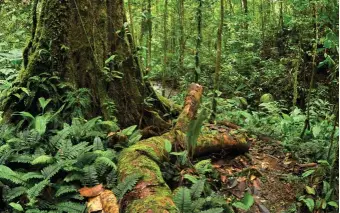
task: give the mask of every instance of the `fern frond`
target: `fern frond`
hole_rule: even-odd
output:
[[[62,203],[58,203],[56,206],[58,210],[58,211],[62,212],[73,213],[83,213],[85,211],[86,205],[78,203],[72,202],[60,202]]]
[[[41,171],[43,175],[46,178],[44,179],[48,179],[52,177],[57,174],[62,167],[62,164],[60,163],[55,163],[57,164],[53,164],[46,167]]]
[[[11,155],[10,162],[26,163],[30,163],[32,161],[33,157],[31,155],[19,154],[13,154],[15,155]]]
[[[78,144],[74,145],[72,144],[71,140],[66,140],[59,149],[58,155],[60,158],[61,159],[74,159],[78,157],[81,154],[85,152],[90,150],[93,147],[88,147],[88,143],[86,142],[82,142]]]
[[[116,165],[113,161],[106,157],[98,157],[95,161],[95,163],[94,164],[97,169],[97,171],[104,170],[108,167],[112,168],[116,170],[117,170],[117,166]]]
[[[56,191],[55,195],[56,197],[60,197],[62,195],[67,194],[65,193],[77,192],[77,188],[75,186],[71,185],[62,185],[62,187],[61,185],[57,191]]]
[[[179,210],[179,212],[184,213],[192,212],[191,211],[191,207],[192,199],[191,201],[190,191],[188,188],[184,187],[179,187],[179,188],[176,194],[174,195],[173,200]]]
[[[133,188],[141,177],[143,177],[139,174],[132,174],[128,176],[121,182],[117,185],[117,186],[113,191],[116,196],[118,200],[122,199],[127,192],[133,189]]]
[[[11,201],[16,198],[26,193],[27,189],[27,188],[21,186],[19,187],[12,188],[5,193],[5,196],[4,196],[7,201]]]
[[[191,209],[193,212],[197,212],[202,209],[205,203],[206,203],[206,199],[204,198],[198,198],[198,199],[193,201],[191,205]]]
[[[35,172],[27,172],[29,173],[25,173],[22,177],[23,180],[27,182],[28,181],[32,179],[43,179],[44,177],[41,173]]]
[[[102,142],[100,138],[99,137],[95,137],[93,145],[93,149],[94,151],[97,150],[104,150],[104,147]]]
[[[65,182],[79,181],[83,179],[83,175],[80,173],[71,173],[67,175],[64,179]]]
[[[195,147],[197,146],[197,140],[201,130],[202,124],[203,126],[203,121],[207,118],[207,114],[205,109],[203,109],[196,119],[191,120],[189,124],[188,131],[186,137],[187,146],[187,150],[189,150],[190,154],[193,155]]]
[[[191,186],[190,191],[192,198],[196,199],[200,197],[204,189],[205,181],[206,180],[203,179],[199,180]]]
[[[204,160],[200,161],[194,165],[194,167],[199,174],[204,175],[206,173],[212,172],[212,170],[211,159],[206,159],[208,160]]]
[[[225,210],[222,208],[211,208],[211,209],[199,212],[202,213],[221,213]]]
[[[54,160],[52,156],[48,155],[42,155],[40,156],[39,156],[32,161],[31,162],[32,165],[41,164],[48,164],[53,163]]]
[[[92,166],[88,166],[84,167],[83,174],[82,183],[85,185],[97,185],[99,183],[98,180],[98,175],[96,171],[96,169],[95,167],[91,165]]]
[[[106,176],[106,180],[107,186],[110,190],[111,189],[116,185],[117,179],[117,173],[115,169],[112,169],[110,173]]]
[[[13,183],[19,184],[23,184],[24,182],[24,181],[20,175],[15,172],[8,167],[3,165],[0,165],[0,179],[4,179],[9,181]]]
[[[36,184],[27,191],[28,197],[30,200],[30,202],[34,203],[35,199],[41,192],[50,182],[48,179],[46,179]]]

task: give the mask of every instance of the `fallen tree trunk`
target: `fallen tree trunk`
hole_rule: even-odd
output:
[[[168,154],[165,150],[165,145],[164,141],[168,140],[173,143],[179,144],[184,147],[186,139],[186,133],[189,127],[190,121],[194,119],[198,110],[203,89],[199,84],[192,84],[189,88],[188,94],[186,98],[183,110],[179,116],[177,123],[171,131],[160,136],[154,137],[140,141],[134,145],[122,151],[119,158],[118,167],[119,180],[123,180],[128,176],[132,174],[142,175],[142,177],[133,190],[124,197],[121,207],[126,211],[123,212],[136,213],[177,212],[176,206],[172,200],[172,194],[171,190],[163,179],[159,165],[167,159]],[[225,150],[242,152],[246,152],[249,148],[245,135],[238,133],[231,134],[232,131],[226,133],[222,133],[211,134],[199,137],[195,151],[195,156]]]

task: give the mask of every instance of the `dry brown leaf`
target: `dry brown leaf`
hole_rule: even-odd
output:
[[[116,132],[109,132],[107,136],[108,137],[110,137],[116,134]]]
[[[100,194],[100,197],[103,208],[103,211],[106,213],[119,213],[119,207],[117,203],[117,200],[115,196],[112,191],[108,190],[106,190]]]
[[[221,180],[224,184],[226,181],[227,177],[225,175],[221,175]]]
[[[79,190],[80,195],[84,197],[93,197],[97,196],[102,192],[104,191],[103,185],[102,184],[98,184],[100,185],[97,185],[93,187],[84,187],[80,189]]]
[[[252,181],[256,179],[256,176],[255,175],[251,175],[250,180]]]
[[[97,197],[89,198],[89,199],[87,203],[88,213],[96,212],[98,211],[102,211],[103,209],[101,201],[100,196],[95,196]]]

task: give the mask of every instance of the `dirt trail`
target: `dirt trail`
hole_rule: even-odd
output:
[[[300,172],[295,162],[291,159],[289,154],[283,154],[283,147],[276,141],[265,139],[266,140],[251,139],[251,147],[248,154],[239,156],[231,160],[226,159],[218,160],[213,163],[214,167],[219,171],[223,184],[222,189],[223,193],[229,196],[234,196],[238,198],[242,198],[245,192],[249,192],[253,195],[256,204],[253,206],[249,212],[272,213],[289,212],[289,210],[296,200],[296,196],[302,192],[303,188],[302,184],[298,184],[288,180],[291,174],[296,174]]]

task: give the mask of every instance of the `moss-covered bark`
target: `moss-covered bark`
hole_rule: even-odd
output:
[[[46,72],[60,77],[61,81],[75,88],[89,88],[92,96],[92,105],[89,109],[89,115],[103,115],[108,118],[112,116],[110,111],[105,108],[108,103],[115,103],[117,110],[116,116],[122,127],[137,124],[144,126],[161,123],[166,126],[160,119],[152,116],[142,116],[149,106],[143,105],[145,97],[151,97],[155,99],[153,103],[158,112],[165,112],[166,107],[159,100],[149,84],[143,82],[137,59],[133,54],[134,48],[130,34],[126,33],[126,19],[122,0],[95,1],[89,0],[40,0],[34,22],[31,40],[24,52],[24,68],[19,77],[19,86],[25,86],[30,77]],[[114,71],[120,72],[124,75],[121,79],[115,77]],[[114,59],[105,65],[105,60],[112,56],[114,54]],[[104,67],[109,67],[105,72]]]
[[[192,84],[189,89],[182,112],[179,117],[176,125],[173,130],[160,136],[150,138],[143,140],[121,152],[118,162],[118,169],[119,179],[122,180],[132,174],[138,174],[142,176],[141,180],[137,184],[132,191],[125,196],[123,208],[125,212],[134,213],[156,213],[177,212],[175,205],[172,200],[171,191],[161,175],[160,164],[166,160],[168,154],[165,149],[165,140],[168,140],[174,144],[179,144],[179,147],[185,147],[186,136],[185,132],[188,131],[189,122],[195,118],[199,105],[203,90],[201,86],[197,84]],[[239,152],[239,153],[246,152],[249,148],[246,136],[240,133],[230,131],[227,133],[218,133],[200,136],[197,142],[197,146],[194,152],[196,156],[224,151]]]

